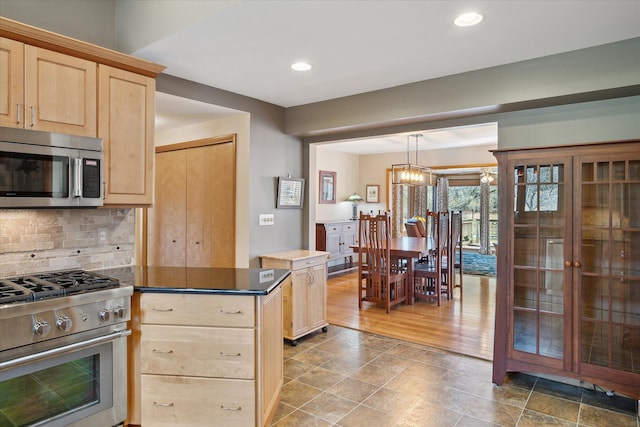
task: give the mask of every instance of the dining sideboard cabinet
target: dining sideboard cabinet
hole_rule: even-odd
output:
[[[548,374],[582,381],[638,399],[640,395],[640,245],[640,140],[613,143],[517,150],[499,150],[494,152],[499,164],[500,223],[493,375],[493,382],[501,385],[508,370]]]
[[[328,275],[344,272],[357,268],[357,264],[353,264],[354,250],[351,246],[357,245],[358,227],[358,221],[330,221],[328,222],[316,223],[316,250],[322,251],[326,251],[330,253],[330,261],[338,261],[335,265],[328,266]]]
[[[320,329],[326,332],[328,324],[326,310],[327,288],[327,261],[329,254],[323,251],[303,250],[288,251],[261,255],[263,268],[287,269],[291,271],[291,281],[283,285],[283,336],[295,346],[300,338]]]

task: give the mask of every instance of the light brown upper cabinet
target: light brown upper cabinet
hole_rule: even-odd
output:
[[[14,40],[4,38],[0,40],[0,124],[4,126],[96,137],[96,97],[97,93],[96,78],[96,63],[83,59],[41,48],[24,44]]]
[[[14,127],[103,138],[105,207],[146,207],[153,203],[154,118],[155,78],[164,68],[160,65],[4,18],[0,16],[0,126]]]
[[[155,79],[123,70],[100,64],[98,68],[99,78],[99,118],[98,137],[103,138],[105,197],[105,205],[151,205],[153,201],[154,120]]]
[[[147,210],[147,265],[206,267],[235,267],[235,135],[221,137],[189,142],[156,148],[156,194],[154,207]]]

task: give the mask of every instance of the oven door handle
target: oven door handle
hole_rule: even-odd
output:
[[[111,341],[131,335],[131,330],[118,331],[107,335],[94,338],[41,352],[32,354],[4,362],[0,362],[0,371],[47,358],[60,355],[83,348]]]

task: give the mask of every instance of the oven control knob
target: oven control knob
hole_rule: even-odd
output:
[[[126,314],[126,308],[121,306],[118,306],[113,309],[114,316],[117,317],[121,318],[125,318]]]
[[[102,309],[99,313],[99,316],[100,320],[106,321],[110,320],[110,310],[106,309]]]
[[[39,336],[43,337],[47,336],[50,332],[51,330],[51,326],[45,321],[37,321],[34,325],[34,333]]]
[[[57,328],[62,331],[65,332],[69,332],[71,329],[72,325],[72,321],[69,317],[65,316],[62,316],[57,319],[56,324]]]

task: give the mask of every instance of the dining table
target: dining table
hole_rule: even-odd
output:
[[[409,282],[407,297],[407,304],[414,304],[414,281],[413,266],[415,261],[428,254],[429,250],[434,249],[434,239],[430,237],[413,237],[402,236],[389,239],[390,256],[393,258],[407,259],[407,271]],[[357,245],[349,245],[355,252],[359,253],[361,247],[358,243]]]

